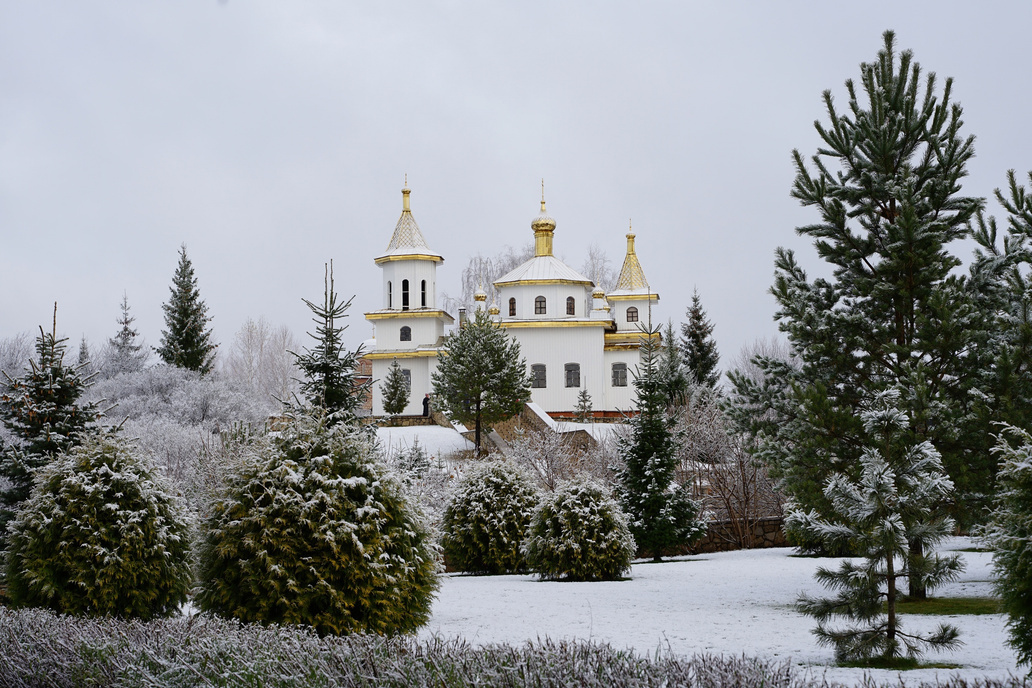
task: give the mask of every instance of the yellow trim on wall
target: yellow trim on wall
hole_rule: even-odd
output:
[[[661,300],[658,294],[652,294],[646,295],[606,295],[606,299],[609,301],[620,301],[639,300],[644,301],[648,300],[655,301]]]
[[[641,339],[645,339],[647,336],[657,340],[662,341],[661,333],[657,332],[650,335],[639,332],[619,332],[615,333],[605,333],[604,340],[607,346],[611,344],[618,344],[625,343],[637,346]]]
[[[440,256],[428,254],[402,254],[400,255],[391,255],[383,256],[374,259],[374,263],[378,265],[389,262],[403,261],[426,260],[432,261],[436,263],[444,263],[444,258]]]
[[[454,317],[442,310],[436,309],[392,310],[371,311],[364,314],[367,320],[379,320],[409,318],[445,318],[450,322],[454,322]]]
[[[437,350],[418,350],[416,351],[399,351],[395,352],[387,351],[370,352],[362,355],[362,358],[373,360],[392,359],[396,358],[401,359],[416,358],[433,357],[437,357]]]

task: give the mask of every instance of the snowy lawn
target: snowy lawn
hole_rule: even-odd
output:
[[[409,448],[417,441],[431,459],[443,458],[455,453],[466,451],[472,451],[474,445],[454,430],[435,425],[433,426],[396,427],[378,427],[376,431],[377,437],[384,452],[388,454],[405,450]]]
[[[829,680],[855,684],[862,680],[865,670],[834,667],[832,649],[818,647],[811,632],[815,621],[794,611],[793,605],[799,593],[823,594],[823,590],[812,578],[817,566],[837,568],[839,560],[796,557],[793,549],[784,548],[697,555],[659,563],[635,563],[629,581],[592,583],[540,582],[533,575],[478,577],[454,574],[444,577],[430,623],[421,631],[420,636],[462,637],[474,644],[506,643],[517,644],[536,639],[592,639],[649,654],[662,647],[683,655],[702,653],[755,656],[773,660],[787,660]],[[908,684],[950,676],[1003,678],[1010,674],[1024,674],[1016,666],[1014,653],[1006,646],[1005,617],[1001,615],[951,617],[947,620],[960,628],[963,647],[955,653],[925,655],[925,660],[959,665],[958,669],[921,669],[901,673]],[[967,567],[960,580],[935,593],[938,597],[990,596],[990,553],[962,552]],[[905,629],[931,629],[945,617],[906,615],[902,617]],[[944,549],[964,549],[973,546],[968,538],[953,538]],[[869,671],[878,682],[896,679],[898,671]]]

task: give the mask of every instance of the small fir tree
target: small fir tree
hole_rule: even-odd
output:
[[[575,407],[575,416],[578,422],[583,423],[590,423],[593,419],[592,399],[586,388],[582,388],[579,393],[577,403]]]
[[[408,404],[410,392],[409,382],[403,374],[397,359],[394,359],[389,369],[381,388],[384,409],[389,415],[394,416],[403,412]]]
[[[125,292],[121,305],[121,315],[117,321],[119,329],[115,336],[108,340],[109,354],[105,363],[106,369],[104,373],[109,376],[125,373],[139,372],[145,365],[149,354],[142,344],[137,342],[138,332],[132,325],[135,319],[130,313],[130,309]]]
[[[481,452],[481,435],[494,425],[518,414],[524,402],[530,398],[530,380],[525,359],[521,356],[519,343],[509,336],[482,311],[478,311],[463,327],[446,339],[443,348],[438,355],[438,366],[432,375],[435,398],[441,400],[448,415],[459,423],[474,424],[475,452],[479,456]]]
[[[616,580],[630,571],[630,563],[636,552],[636,544],[630,533],[625,516],[606,488],[590,480],[584,480],[562,484],[555,492],[545,496],[535,511],[523,549],[529,567],[543,579],[581,581]]]
[[[526,569],[526,561],[521,550],[521,545],[528,531],[538,499],[538,493],[528,477],[515,467],[503,462],[487,462],[472,469],[460,482],[446,508],[442,526],[442,544],[448,563],[458,570],[481,574],[499,574],[520,572]]]
[[[96,373],[88,341],[84,334],[80,341],[76,365],[76,367],[82,377],[87,378],[94,377]]]
[[[320,408],[313,414],[299,414],[278,439],[268,438],[258,446],[257,458],[232,482],[206,522],[200,552],[200,591],[196,599],[202,609],[250,623],[311,625],[321,636],[355,632],[393,634],[413,632],[428,620],[437,583],[437,560],[420,512],[404,496],[400,485],[386,474],[368,434],[351,424],[331,423]]]
[[[676,455],[672,420],[666,413],[666,397],[657,367],[657,353],[659,334],[658,330],[645,330],[642,337],[641,362],[636,371],[634,382],[636,392],[635,413],[627,420],[631,430],[620,442],[625,465],[618,473],[618,493],[624,512],[628,515],[631,532],[641,552],[659,561],[665,552],[686,546],[703,536],[706,528],[700,517],[700,508],[691,498],[688,488],[675,482]]]
[[[928,440],[914,443],[910,437],[906,415],[898,408],[900,395],[895,390],[881,394],[874,407],[862,414],[862,421],[871,436],[880,438],[878,445],[867,448],[861,457],[862,472],[857,480],[844,473],[833,474],[826,483],[825,495],[834,508],[834,518],[790,506],[788,519],[795,527],[820,539],[848,542],[866,560],[859,565],[850,559],[842,563],[838,571],[818,568],[817,579],[839,593],[831,599],[800,598],[799,610],[819,620],[814,632],[821,644],[834,646],[838,662],[878,659],[887,662],[905,655],[912,660],[925,649],[948,650],[959,646],[957,628],[944,624],[928,637],[904,632],[897,613],[900,581],[910,579],[913,566],[921,566],[920,576],[928,590],[956,579],[962,567],[958,555],[944,557],[929,554],[932,547],[953,532],[954,521],[943,513],[940,506],[953,490],[953,484],[945,472],[939,454]],[[825,624],[836,616],[854,622],[851,626],[834,630]],[[914,557],[911,549],[915,540],[921,543],[921,557]]]
[[[680,345],[683,361],[691,383],[710,387],[714,387],[720,379],[720,372],[717,367],[719,360],[716,342],[713,338],[714,325],[708,320],[697,289],[693,292],[692,303],[686,313],[689,321],[681,326],[682,335]]]
[[[14,606],[45,607],[60,613],[147,619],[175,614],[186,600],[194,577],[189,553],[190,527],[188,515],[170,489],[142,459],[137,448],[115,435],[93,436],[40,470],[33,492],[10,527],[7,557],[7,583]]]
[[[1009,644],[1016,650],[1019,664],[1032,667],[1032,436],[1027,431],[1007,425],[1000,435],[994,451],[1000,462],[994,508],[982,534],[993,550],[994,585],[1003,609],[1008,615]]]
[[[663,345],[661,351],[658,369],[667,403],[671,407],[684,405],[688,401],[690,381],[685,371],[685,366],[675,338],[672,322],[668,321],[663,334]]]
[[[212,318],[207,315],[207,307],[200,297],[197,279],[183,243],[180,250],[180,259],[170,287],[171,297],[163,306],[166,329],[162,331],[161,346],[154,350],[166,364],[206,374],[213,368],[217,344],[212,343],[212,330],[206,326]]]
[[[5,380],[0,385],[0,419],[14,441],[0,448],[0,477],[6,478],[7,486],[0,488],[0,545],[6,540],[6,527],[23,501],[29,497],[34,472],[60,453],[66,452],[79,443],[85,435],[95,431],[99,413],[96,404],[80,402],[91,380],[81,376],[78,367],[64,365],[66,339],[56,338],[56,305],[52,333],[45,333],[41,327],[35,344],[36,358],[29,361],[29,370],[15,379],[4,373]]]
[[[316,324],[316,332],[309,334],[317,343],[314,349],[306,348],[304,354],[293,353],[305,379],[300,381],[302,395],[311,406],[325,410],[331,423],[354,421],[366,395],[366,386],[355,382],[355,370],[361,353],[361,346],[355,351],[345,350],[342,334],[347,327],[338,323],[346,317],[353,298],[341,304],[334,289],[332,260],[325,268],[324,281],[324,300],[321,306],[304,298],[305,303],[313,313],[313,320]]]

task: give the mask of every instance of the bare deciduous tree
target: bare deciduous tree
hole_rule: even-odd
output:
[[[257,320],[247,319],[235,336],[229,351],[223,360],[222,372],[228,379],[254,391],[266,404],[276,400],[288,400],[298,387],[296,380],[299,374],[295,364],[295,358],[288,352],[299,349],[300,344],[289,329],[285,326],[273,327],[263,316]]]

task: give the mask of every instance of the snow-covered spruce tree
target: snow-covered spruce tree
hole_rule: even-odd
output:
[[[31,495],[10,526],[6,563],[8,591],[14,606],[45,607],[61,613],[148,619],[175,614],[188,595],[193,579],[189,553],[190,519],[166,485],[146,463],[135,446],[116,435],[93,435],[40,470]]]
[[[659,561],[664,553],[690,544],[705,535],[706,527],[700,516],[700,506],[692,500],[687,488],[675,482],[676,454],[672,419],[666,414],[667,402],[662,380],[657,369],[659,330],[645,330],[642,337],[641,360],[634,377],[636,396],[634,412],[627,421],[632,431],[619,441],[625,465],[618,473],[617,493],[624,511],[628,516],[630,530],[641,552]]]
[[[353,299],[339,304],[334,288],[332,260],[325,268],[324,281],[324,300],[322,305],[303,299],[313,314],[313,320],[316,324],[316,332],[309,335],[317,341],[314,349],[306,349],[304,354],[295,354],[297,366],[302,372],[305,379],[301,381],[301,393],[309,405],[326,410],[330,423],[354,421],[365,397],[366,387],[357,383],[355,379],[355,368],[361,353],[361,347],[352,352],[345,349],[341,333],[347,328],[338,323],[345,317]]]
[[[839,593],[831,599],[799,598],[799,610],[819,620],[814,632],[820,643],[835,647],[837,661],[891,660],[905,654],[912,659],[926,649],[951,650],[959,645],[957,628],[943,624],[929,637],[903,632],[896,610],[900,580],[910,579],[912,566],[921,565],[921,578],[928,590],[955,579],[962,567],[958,556],[930,555],[932,548],[953,532],[956,523],[942,512],[941,506],[954,487],[944,470],[939,454],[929,440],[915,442],[909,432],[907,415],[897,406],[901,395],[893,389],[880,395],[861,418],[868,435],[879,440],[861,454],[861,472],[858,478],[840,472],[828,477],[824,493],[834,509],[830,516],[790,505],[788,519],[794,527],[821,539],[849,542],[865,560],[860,565],[851,560],[844,561],[837,572],[819,567],[816,579]],[[826,623],[835,617],[843,617],[854,624],[843,628],[830,628]],[[921,544],[922,556],[914,557],[911,551],[914,542]]]
[[[54,329],[46,334],[41,327],[35,345],[36,357],[29,360],[29,369],[21,376],[13,378],[4,373],[4,380],[0,382],[0,419],[12,440],[9,444],[0,445],[0,477],[6,479],[6,486],[0,485],[0,550],[6,537],[6,527],[23,501],[28,498],[32,486],[33,472],[50,461],[56,455],[67,451],[79,443],[84,435],[94,432],[99,414],[96,404],[80,400],[91,381],[81,376],[77,367],[65,365],[66,339],[56,338],[56,303]]]
[[[477,574],[499,574],[519,572],[526,569],[526,563],[521,547],[538,501],[538,493],[527,476],[509,463],[492,461],[475,466],[460,482],[446,508],[442,526],[442,545],[449,565],[458,570]]]
[[[658,370],[668,406],[672,407],[685,405],[688,401],[691,386],[698,384],[689,380],[675,336],[672,322],[668,321],[663,333],[664,342],[659,357]]]
[[[810,163],[794,151],[796,174],[792,195],[818,215],[816,223],[796,229],[811,239],[833,277],[810,281],[791,250],[778,249],[773,293],[778,303],[779,328],[789,339],[796,364],[768,361],[761,385],[736,375],[733,383],[742,408],[752,408],[757,453],[796,504],[830,516],[833,509],[822,488],[832,472],[859,479],[863,449],[873,444],[857,414],[887,388],[905,390],[901,400],[915,444],[927,439],[936,447],[956,488],[952,513],[966,526],[980,517],[995,470],[988,452],[994,411],[985,381],[984,343],[991,328],[979,304],[980,283],[950,273],[961,263],[949,249],[970,234],[970,222],[983,200],[960,195],[968,161],[974,155],[973,138],[962,134],[962,109],[951,101],[952,80],[940,91],[933,73],[924,78],[909,50],[897,54],[893,32],[887,32],[875,62],[862,64],[860,82],[846,81],[848,101],[839,111],[829,90],[824,93],[828,122],[815,125],[822,144]],[[921,595],[921,580],[911,580],[910,594]],[[814,549],[822,543],[803,542]]]
[[[574,410],[576,420],[581,423],[589,423],[593,421],[592,408],[592,398],[585,387],[578,394],[578,398]]]
[[[481,452],[481,434],[495,424],[518,414],[524,402],[530,399],[530,380],[525,359],[521,355],[519,343],[512,338],[484,312],[478,311],[462,328],[447,338],[438,356],[438,365],[432,376],[435,396],[442,402],[449,417],[461,423],[474,425],[475,451],[478,457]]]
[[[139,332],[132,325],[135,319],[130,313],[130,309],[125,292],[121,305],[121,314],[117,322],[119,329],[115,336],[108,340],[108,350],[104,362],[103,376],[110,377],[122,373],[134,373],[142,370],[147,361],[149,354],[142,343],[138,343]]]
[[[682,323],[680,349],[691,383],[714,387],[720,379],[720,372],[717,368],[719,361],[719,355],[713,335],[714,325],[709,321],[700,299],[697,289],[693,292],[692,303],[686,313],[689,322]],[[668,345],[673,346],[672,338]]]
[[[529,568],[543,579],[582,581],[617,580],[630,570],[630,563],[636,552],[636,544],[628,528],[626,517],[607,489],[594,481],[580,480],[561,485],[555,492],[545,496],[535,511],[523,550]]]
[[[383,396],[383,403],[384,409],[389,415],[394,416],[403,412],[408,404],[410,390],[408,381],[403,374],[396,358],[388,369],[387,375],[381,386],[381,392]]]
[[[418,510],[407,501],[398,482],[386,476],[369,435],[350,423],[331,423],[321,408],[310,414],[299,414],[279,438],[267,438],[252,465],[232,480],[224,496],[214,504],[212,516],[206,520],[200,552],[200,591],[196,598],[200,608],[249,623],[310,625],[322,636],[356,632],[392,634],[412,632],[427,621],[436,588],[437,559]]]
[[[1032,666],[1032,433],[1007,425],[1000,435],[994,451],[1000,462],[994,508],[982,535],[993,549],[994,571],[994,586],[1008,617],[1009,644],[1016,650],[1019,664]]]
[[[200,297],[197,279],[183,243],[180,249],[180,259],[170,287],[171,297],[163,306],[166,329],[162,331],[160,345],[155,350],[159,357],[167,364],[206,374],[211,371],[214,364],[216,344],[212,343],[212,331],[207,326],[211,319],[207,314],[207,306]]]

